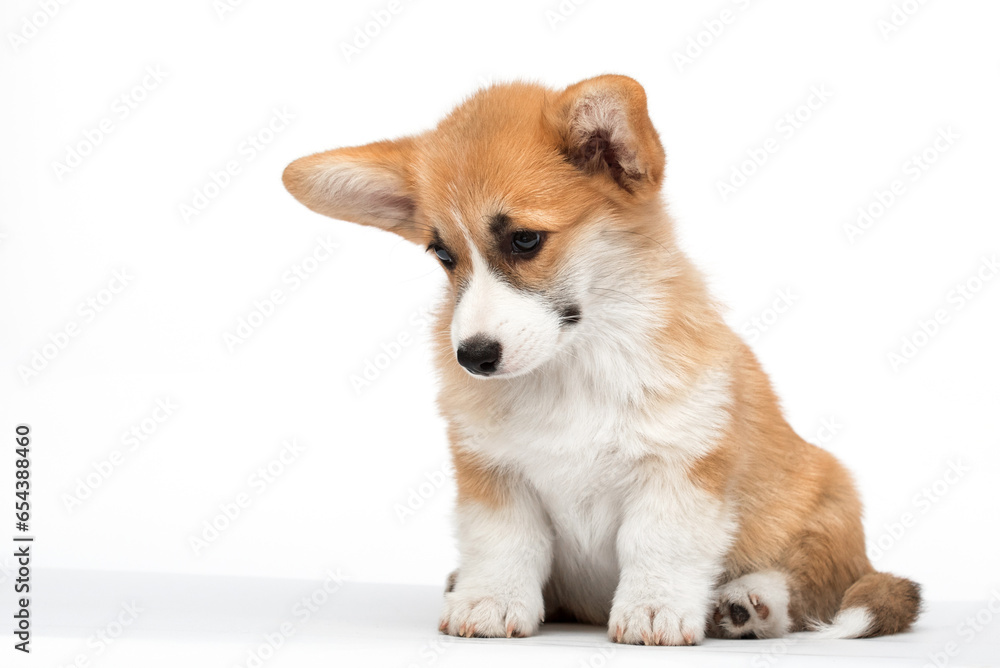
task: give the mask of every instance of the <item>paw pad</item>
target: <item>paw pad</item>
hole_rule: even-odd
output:
[[[732,603],[729,607],[729,615],[732,625],[736,627],[741,627],[749,621],[750,617],[749,611],[743,606],[737,603]]]

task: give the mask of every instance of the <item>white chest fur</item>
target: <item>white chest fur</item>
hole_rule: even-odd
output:
[[[547,517],[553,536],[552,574],[548,584],[548,597],[587,621],[605,624],[619,575],[616,543],[622,522],[623,508],[634,488],[637,463],[652,455],[662,459],[680,480],[692,462],[712,450],[727,423],[730,398],[728,374],[710,370],[683,391],[667,397],[650,392],[640,368],[621,356],[614,358],[606,348],[576,350],[537,373],[503,383],[499,391],[491,386],[497,411],[490,425],[461,425],[466,432],[478,435],[466,445],[487,460],[517,472]],[[685,484],[668,486],[684,494]]]

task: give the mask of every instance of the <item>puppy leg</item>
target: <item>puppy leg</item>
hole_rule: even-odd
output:
[[[704,637],[712,589],[722,569],[722,559],[730,543],[733,527],[722,501],[693,484],[682,471],[659,462],[644,464],[636,482],[637,488],[627,504],[617,541],[621,573],[609,620],[609,635],[615,642],[652,645],[678,645],[699,643]]]
[[[763,571],[745,575],[722,585],[716,592],[715,610],[712,620],[713,635],[725,638],[776,638],[785,635],[791,626],[789,611],[789,591],[786,574],[777,571]]]
[[[470,498],[462,493],[462,478],[459,474],[459,504],[456,512],[461,566],[454,578],[450,578],[439,628],[444,633],[468,637],[507,637],[533,635],[545,615],[542,589],[551,569],[552,535],[547,520],[532,491],[522,483],[505,481],[502,493],[488,498]]]

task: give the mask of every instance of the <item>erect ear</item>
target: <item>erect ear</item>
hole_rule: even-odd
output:
[[[586,172],[611,179],[622,189],[637,196],[647,196],[657,193],[664,174],[665,154],[657,133],[648,115],[645,91],[639,83],[629,77],[617,75],[605,75],[582,81],[565,89],[561,95],[558,105],[564,151],[571,163]]]
[[[283,174],[283,184],[292,195],[311,210],[341,220],[378,227],[396,233],[413,242],[421,243],[421,236],[413,223],[416,207],[411,176],[414,142],[411,137],[398,140],[378,142],[362,146],[337,149],[300,158],[287,166]]]

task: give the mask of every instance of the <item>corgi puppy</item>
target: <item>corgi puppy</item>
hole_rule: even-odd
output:
[[[917,583],[874,570],[866,555],[859,498],[849,474],[831,454],[800,439],[785,420],[769,381],[749,347],[727,326],[698,271],[680,249],[661,194],[666,159],[640,84],[625,76],[605,75],[557,90],[527,83],[495,84],[464,101],[434,129],[415,136],[319,153],[291,162],[282,178],[290,194],[316,213],[390,231],[429,250],[450,281],[434,332],[440,410],[446,418],[458,492],[456,515],[460,565],[449,579],[439,629],[449,635],[487,637],[529,636],[548,618],[604,625],[615,643],[688,646],[709,637],[774,638],[793,631],[816,630],[834,639],[900,633],[912,625],[922,604]]]

